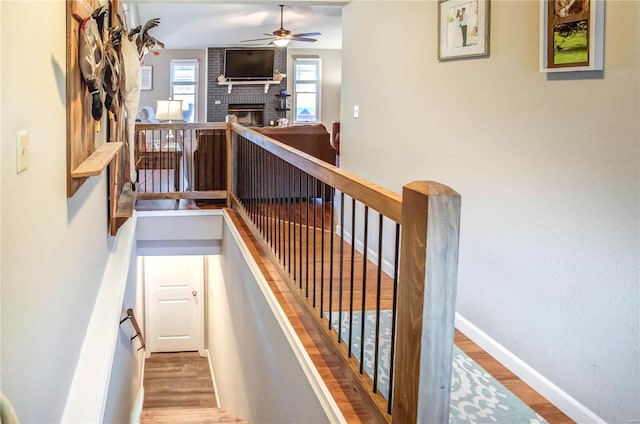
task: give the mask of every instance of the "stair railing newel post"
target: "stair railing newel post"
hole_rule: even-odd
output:
[[[397,332],[394,368],[392,421],[399,423],[439,423],[448,422],[450,396],[455,309],[461,199],[459,194],[450,188],[439,183],[427,181],[416,181],[403,186],[402,211],[402,237],[397,305]]]

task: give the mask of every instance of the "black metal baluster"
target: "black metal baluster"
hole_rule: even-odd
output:
[[[291,254],[292,250],[291,237],[291,186],[292,181],[291,178],[287,178],[287,212],[288,222],[287,226],[288,238],[287,248],[288,256],[288,272],[291,276]],[[292,174],[291,169],[291,165],[287,163],[287,177]]]
[[[283,267],[287,265],[287,261],[282,242],[283,237],[282,232],[282,225],[284,209],[284,197],[285,193],[284,184],[284,161],[280,158],[280,189],[278,190],[280,193],[280,224],[278,228],[278,243],[280,247],[278,253],[278,257],[282,262]]]
[[[255,189],[256,191],[255,177],[256,167],[254,157],[254,145],[247,140],[244,141],[247,143],[248,161],[247,163],[251,176],[249,183],[249,203],[250,213],[251,219],[254,224],[256,223],[254,214],[255,210]]]
[[[360,368],[360,372],[362,375],[364,365],[363,361],[364,357],[365,323],[366,319],[366,284],[367,272],[368,234],[368,206],[365,204],[364,215],[364,231],[363,254],[363,265],[362,288],[362,310],[361,323]]]
[[[249,217],[252,217],[251,210],[252,205],[251,201],[252,191],[253,183],[252,185],[253,177],[253,168],[251,159],[251,149],[246,139],[240,136],[237,138],[242,141],[245,146],[245,161],[246,167],[245,171],[247,175],[245,179],[247,184],[246,189],[246,211]]]
[[[274,212],[274,195],[273,193],[275,185],[273,180],[275,172],[273,171],[273,167],[274,157],[271,153],[267,153],[269,160],[268,162],[269,166],[268,172],[269,190],[269,203],[268,208],[269,220],[268,218],[269,226],[269,245],[273,251],[274,246],[273,242],[274,238],[275,210]]]
[[[306,203],[306,227],[305,229],[306,233],[305,256],[305,297],[308,298],[309,296],[309,226],[309,205],[310,201],[309,182],[309,174],[305,172],[306,178],[306,188],[305,197]]]
[[[303,171],[299,169],[298,178],[299,197],[298,198],[299,221],[300,225],[299,230],[299,246],[300,250],[299,255],[299,288],[302,289],[303,279],[302,269],[303,261],[303,241],[302,220],[303,216],[302,211],[302,203],[303,199],[302,184],[302,175]]]
[[[315,178],[312,179],[313,189],[313,228],[313,277],[312,281],[313,293],[312,305],[314,309],[316,306],[316,280],[317,264],[316,253],[317,247],[316,243],[317,227],[316,223],[317,207],[317,192],[318,180]]]
[[[354,287],[355,251],[356,238],[355,231],[356,209],[356,199],[352,197],[351,231],[351,248],[350,281],[349,318],[349,332],[348,355],[350,358],[352,355],[352,341],[353,313]]]
[[[339,309],[338,313],[339,317],[338,324],[338,343],[342,342],[341,341],[342,325],[342,313],[343,291],[344,262],[344,198],[344,194],[345,193],[341,192],[341,204],[340,221],[341,229],[339,253],[340,257],[339,287],[338,297]]]
[[[271,229],[270,216],[270,194],[271,188],[269,183],[270,173],[270,154],[266,151],[262,151],[265,158],[264,184],[265,188],[265,196],[264,201],[265,207],[264,211],[265,219],[265,240],[267,245],[270,246],[270,233]]]
[[[263,183],[262,156],[262,152],[260,147],[256,145],[257,161],[257,183],[259,188],[257,198],[257,217],[259,224],[260,233],[263,237],[263,217],[262,208],[264,184]]]
[[[296,257],[297,251],[297,231],[296,226],[297,218],[296,209],[297,211],[296,204],[296,198],[292,199],[293,207],[293,221],[294,219],[293,226],[293,280],[296,281],[296,277],[297,273],[296,274],[297,261]],[[297,168],[294,168],[293,173],[293,186],[295,189],[295,177]],[[293,190],[293,191],[295,195],[295,190]]]
[[[280,182],[279,187],[277,191],[278,196],[278,230],[278,259],[282,262],[284,267],[286,265],[283,259],[282,248],[283,250],[282,241],[282,232],[283,210],[284,192],[283,194],[284,180],[284,162],[282,159],[278,159],[279,167]]]
[[[333,198],[331,204],[330,227],[330,254],[329,277],[329,322],[328,327],[330,331],[332,327],[332,318],[333,310],[332,312],[333,296],[333,275],[334,241],[334,211],[335,207],[334,203],[335,203]]]
[[[257,212],[259,192],[258,177],[257,172],[258,174],[257,153],[257,146],[253,143],[251,144],[252,152],[252,160],[251,165],[253,169],[253,194],[252,198],[253,208],[253,221],[256,226],[258,226],[258,216]]]
[[[379,344],[380,316],[381,290],[382,271],[383,259],[383,215],[379,213],[378,249],[377,280],[376,312],[375,328],[374,351],[373,392],[377,394],[377,380],[378,374],[379,352]]]
[[[392,316],[390,348],[390,361],[389,378],[388,405],[387,412],[391,415],[393,400],[392,398],[393,394],[394,370],[395,343],[396,325],[396,313],[397,295],[398,277],[399,271],[398,267],[399,263],[400,247],[400,224],[396,224],[395,233],[394,269],[392,304]]]
[[[321,202],[321,249],[320,286],[320,318],[323,318],[324,300],[324,274],[325,269],[324,265],[325,251],[325,203],[326,187],[326,183],[322,182],[322,187],[321,191],[322,195]]]
[[[253,149],[254,159],[253,166],[255,167],[254,172],[255,195],[254,198],[254,222],[256,227],[260,228],[259,213],[259,204],[260,192],[261,186],[260,188],[259,173],[259,161],[258,150],[257,146],[254,144],[252,145]]]
[[[268,231],[267,208],[268,191],[267,176],[267,158],[266,151],[260,148],[261,162],[262,163],[260,177],[262,189],[261,202],[261,210],[262,232],[262,236],[264,241],[268,244]]]

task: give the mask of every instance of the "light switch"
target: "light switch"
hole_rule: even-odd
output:
[[[353,110],[353,117],[357,119],[359,118],[359,107],[358,105],[354,105]]]
[[[28,145],[29,137],[28,130],[22,130],[17,132],[16,145],[17,174],[20,174],[28,168]]]

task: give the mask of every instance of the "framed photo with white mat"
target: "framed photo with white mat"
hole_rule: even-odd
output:
[[[489,56],[490,24],[490,0],[439,0],[438,5],[438,60],[442,61],[447,60]]]

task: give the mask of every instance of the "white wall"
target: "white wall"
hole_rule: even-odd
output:
[[[138,361],[142,355],[137,350],[142,347],[140,338],[130,339],[137,334],[130,319],[119,326],[108,390],[103,419],[104,423],[123,423],[128,422],[142,383],[140,380],[143,363]],[[121,317],[125,317],[129,308],[133,309],[135,318],[142,330],[144,326],[144,309],[140,307],[143,299],[138,299],[142,291],[142,282],[138,278],[139,272],[138,268],[139,264],[134,248],[132,252],[123,299]],[[143,332],[143,339],[147,336]]]
[[[146,55],[144,59],[144,64],[152,66],[153,78],[152,90],[141,91],[139,107],[151,106],[155,111],[157,99],[168,99],[170,96],[170,66],[171,60],[184,59],[197,59],[199,64],[198,93],[198,108],[195,122],[206,122],[206,91],[207,71],[206,50],[202,49],[159,49],[159,55],[155,56],[151,54]]]
[[[613,0],[606,3],[605,72],[557,75],[538,73],[539,1],[492,1],[490,58],[437,62],[437,2],[427,1],[356,1],[344,7],[343,24],[341,167],[397,191],[410,180],[431,179],[450,185],[462,194],[462,213],[457,312],[607,422],[627,422],[640,416],[638,260],[639,254],[639,37],[640,3]],[[352,119],[352,106],[360,105],[360,120]],[[393,37],[380,27],[393,28]]]
[[[287,77],[288,85],[287,89],[289,93],[293,93],[294,70],[293,72],[294,59],[296,56],[307,57],[319,57],[321,60],[322,83],[321,88],[321,122],[330,133],[332,126],[332,121],[340,121],[340,115],[341,72],[342,54],[341,50],[327,49],[293,49],[289,48],[287,51]],[[293,108],[293,98],[291,98],[291,104]]]
[[[110,242],[107,231],[107,188],[105,175],[90,178],[70,200],[66,196],[66,68],[65,1],[4,2],[0,4],[1,110],[1,259],[2,298],[1,325],[2,358],[1,362],[2,390],[13,403],[21,422],[60,422],[88,323],[108,256]],[[16,131],[29,130],[29,169],[16,176],[15,142]]]
[[[316,391],[321,383],[310,383],[304,367],[295,351],[270,303],[268,296],[277,303],[267,286],[270,295],[265,294],[243,255],[236,239],[231,233],[230,224],[225,220],[222,255],[208,258],[208,347],[217,384],[220,407],[249,422],[264,423],[309,423],[338,422],[336,416],[327,416]],[[333,402],[334,410],[339,413]]]

